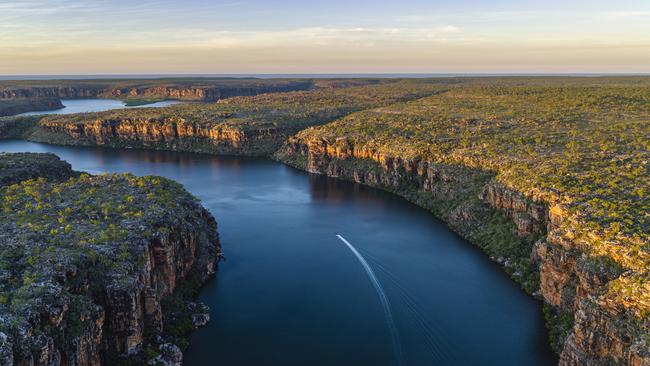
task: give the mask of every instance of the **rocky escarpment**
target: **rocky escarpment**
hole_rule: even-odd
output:
[[[567,231],[569,217],[562,205],[556,202],[545,202],[535,197],[528,197],[495,182],[493,174],[459,165],[440,164],[436,162],[387,156],[368,146],[355,146],[346,139],[314,139],[294,137],[275,155],[279,160],[307,171],[347,179],[394,192],[432,211],[449,224],[451,228],[482,248],[494,259],[505,266],[506,270],[529,291],[541,295],[557,318],[565,320],[565,324],[550,324],[565,329],[553,332],[554,341],[562,346],[560,365],[650,365],[650,321],[623,302],[609,298],[606,289],[616,281],[625,280],[626,273],[609,258],[593,256]],[[496,209],[501,217],[508,218],[509,226],[491,214]]]
[[[0,90],[0,99],[39,98],[54,98],[71,99],[94,98],[105,91],[99,87],[74,87],[58,86],[56,87],[45,87],[23,88]]]
[[[23,134],[23,138],[42,142],[75,145],[103,145],[115,147],[138,147],[207,153],[262,156],[270,155],[282,146],[287,137],[307,127],[326,123],[355,111],[384,104],[410,100],[440,92],[440,86],[423,83],[413,83],[401,82],[388,85],[375,85],[337,89],[322,89],[300,92],[267,94],[251,97],[230,98],[217,103],[170,106],[166,108],[146,109],[135,109],[71,115],[49,116],[42,119],[34,129]]]
[[[175,362],[182,356],[176,344],[183,344],[183,334],[173,331],[175,322],[196,319],[195,325],[206,324],[205,308],[178,298],[179,288],[198,286],[214,273],[220,251],[215,220],[201,205],[179,185],[162,178],[121,175],[83,176],[58,183],[41,179],[28,181],[6,187],[0,191],[3,206],[0,215],[0,303],[0,365],[92,365],[121,363]]]
[[[151,101],[169,99],[206,102],[212,102],[237,96],[252,96],[260,94],[307,90],[313,87],[313,83],[307,80],[297,81],[278,81],[230,80],[209,82],[204,80],[162,83],[139,81],[135,80],[128,82],[67,82],[63,83],[52,82],[52,85],[18,86],[3,88],[0,84],[0,116],[6,116],[33,111],[42,111],[62,108],[61,99],[111,98],[136,101],[141,100]]]
[[[297,82],[259,84],[255,85],[248,85],[244,82],[239,85],[207,86],[184,86],[176,85],[164,86],[126,86],[122,87],[109,85],[49,86],[41,86],[0,90],[0,100],[47,98],[75,99],[105,97],[122,99],[127,98],[155,98],[203,101],[208,102],[236,96],[250,96],[265,93],[306,90],[312,87],[312,83],[308,81],[295,81]]]
[[[195,100],[207,102],[211,102],[226,98],[238,96],[252,96],[267,93],[285,92],[301,90],[306,90],[312,87],[312,83],[308,81],[289,83],[285,85],[262,85],[253,87],[239,86],[215,87],[179,87],[171,86],[118,88],[109,90],[102,93],[117,98],[122,98],[126,97],[131,98],[158,98],[188,100]]]
[[[270,153],[281,144],[283,134],[273,125],[259,127],[253,130],[245,130],[225,125],[207,126],[187,122],[179,118],[163,119],[135,118],[133,119],[98,119],[90,123],[69,123],[64,120],[53,120],[45,119],[40,122],[38,128],[27,137],[31,140],[76,145],[102,145],[116,147],[139,147],[170,150],[206,153],[248,155],[262,155]]]
[[[55,154],[27,153],[0,153],[0,188],[5,186],[40,177],[53,181],[63,181],[78,174],[72,170],[70,163],[61,160]]]
[[[0,100],[0,116],[9,116],[31,111],[43,111],[59,109],[64,107],[60,99],[56,98],[21,98],[23,99]]]

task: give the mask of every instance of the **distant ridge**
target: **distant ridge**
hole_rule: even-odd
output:
[[[215,78],[219,79],[286,78],[414,78],[445,77],[487,77],[510,76],[532,76],[585,77],[618,76],[650,76],[650,73],[571,73],[566,73],[296,73],[276,74],[272,73],[228,74],[116,74],[98,74],[76,75],[67,74],[51,75],[0,75],[0,80],[72,80],[95,79],[156,79],[179,78]]]

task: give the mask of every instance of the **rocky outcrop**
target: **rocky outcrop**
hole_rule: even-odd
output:
[[[154,359],[150,360],[148,364],[154,366],[182,366],[182,352],[179,347],[175,345],[170,343],[166,343],[159,346],[160,354],[156,357]]]
[[[252,96],[260,94],[307,90],[313,88],[313,83],[309,81],[256,81],[248,80],[234,81],[226,82],[187,82],[176,85],[174,83],[158,85],[154,84],[133,82],[126,85],[122,83],[77,83],[71,82],[60,85],[44,86],[29,86],[0,89],[0,116],[9,116],[32,111],[43,111],[64,108],[60,99],[83,99],[96,98],[157,100],[166,99],[207,102],[214,102],[222,99],[240,96]]]
[[[215,272],[218,248],[214,223],[209,222],[211,217],[203,208],[199,214],[206,222],[199,224],[205,227],[200,229],[187,225],[173,225],[152,238],[142,254],[145,261],[143,268],[131,277],[129,282],[108,286],[102,297],[106,302],[99,305],[106,309],[105,331],[107,335],[104,342],[108,354],[133,354],[139,352],[144,341],[146,332],[159,333],[163,331],[163,324],[161,300],[174,292],[179,283],[188,277],[193,269],[201,283]],[[198,233],[204,229],[208,229],[207,233]]]
[[[523,236],[544,233],[546,228],[547,218],[547,211],[544,205],[527,199],[523,194],[511,190],[501,185],[492,183],[486,186],[479,198],[486,202],[492,207],[507,215],[516,224],[518,235]]]
[[[36,365],[40,366],[113,364],[125,360],[141,364],[147,363],[143,349],[159,349],[160,358],[176,364],[180,363],[178,347],[174,346],[175,338],[166,334],[167,314],[178,310],[165,308],[165,300],[176,295],[179,286],[200,286],[215,272],[220,250],[215,219],[192,197],[177,184],[158,177],[139,178],[127,175],[109,175],[93,177],[83,175],[60,183],[40,180],[7,187],[0,191],[4,210],[0,215],[0,301],[0,360],[2,365]],[[202,306],[192,303],[187,305],[189,317],[196,317],[197,327],[205,324],[209,318],[201,317]],[[39,206],[31,204],[35,196]],[[47,155],[45,159],[53,160],[53,156]],[[29,222],[22,218],[29,214]]]
[[[54,181],[61,181],[76,175],[71,168],[70,164],[61,160],[54,154],[26,153],[0,153],[0,188],[27,180],[42,177]]]
[[[103,88],[99,87],[71,87],[60,86],[56,87],[43,87],[23,88],[0,90],[0,99],[36,98],[52,98],[71,99],[94,98],[98,96],[104,92]]]
[[[56,98],[25,98],[21,99],[5,100],[0,100],[0,117],[5,116],[9,116],[32,111],[44,111],[60,109],[64,107],[60,99]]]
[[[143,267],[123,278],[111,279],[103,290],[92,295],[92,303],[78,310],[73,299],[65,295],[76,290],[67,285],[57,290],[63,296],[54,304],[44,304],[47,314],[34,314],[35,319],[15,331],[13,337],[14,348],[23,348],[23,352],[14,352],[14,361],[24,365],[92,365],[107,364],[108,360],[140,353],[145,342],[147,333],[159,334],[164,332],[161,300],[173,293],[179,283],[189,276],[192,269],[203,281],[215,271],[218,249],[215,230],[199,236],[195,227],[171,226],[165,233],[152,240],[142,253]],[[65,334],[75,320],[82,325],[71,338],[57,339],[56,333]],[[90,282],[79,267],[78,273],[68,273],[67,282]],[[211,217],[206,211],[201,214],[209,225]],[[49,327],[55,328],[44,334],[38,330]],[[7,347],[0,354],[9,352]]]
[[[559,311],[574,314],[574,325],[564,343],[560,361],[560,365],[650,365],[650,321],[642,318],[618,302],[609,300],[603,295],[608,285],[622,275],[622,269],[607,257],[593,257],[576,240],[565,224],[568,217],[564,208],[556,202],[543,202],[534,197],[529,197],[494,182],[493,175],[459,166],[444,165],[429,161],[388,156],[366,146],[354,146],[344,138],[333,140],[292,137],[275,156],[282,161],[307,171],[350,180],[395,192],[424,207],[430,209],[449,224],[451,228],[486,250],[494,258],[491,248],[481,243],[490,238],[480,232],[490,232],[490,224],[486,224],[485,206],[498,210],[512,221],[518,236],[535,240],[535,244],[518,256],[530,256],[532,268],[539,271],[539,284],[529,290],[540,294],[546,302]],[[476,194],[482,204],[463,201],[462,196]],[[498,262],[508,267],[514,258],[499,258]]]
[[[188,100],[194,100],[207,102],[211,102],[226,98],[238,96],[252,96],[260,94],[304,90],[311,88],[312,83],[307,81],[290,83],[284,85],[270,85],[266,86],[262,85],[253,87],[239,86],[217,87],[179,87],[171,86],[118,88],[109,90],[103,93],[118,98],[158,98]]]
[[[589,365],[620,365],[643,366],[650,365],[650,344],[648,340],[648,333],[643,334],[639,326],[634,324],[639,321],[623,308],[610,302],[585,298],[576,306],[575,315],[575,325],[572,333],[566,340],[559,364],[568,366]]]
[[[49,98],[72,99],[95,98],[101,97],[122,99],[127,98],[154,98],[202,101],[209,102],[236,96],[249,96],[266,93],[306,90],[313,86],[309,80],[283,83],[259,83],[252,85],[245,85],[251,83],[243,82],[239,85],[205,86],[200,85],[194,86],[166,85],[156,86],[130,86],[120,87],[107,84],[68,86],[44,86],[16,88],[0,90],[0,100],[5,99],[9,100],[23,98]]]
[[[276,148],[281,144],[283,134],[275,127],[271,126],[258,128],[253,130],[244,130],[226,125],[206,126],[187,122],[178,118],[157,120],[145,118],[141,119],[123,119],[113,120],[99,119],[89,123],[70,123],[61,120],[53,121],[46,119],[41,120],[39,127],[42,131],[41,136],[30,136],[31,140],[80,145],[101,145],[117,147],[140,147],[180,151],[225,154],[250,155],[263,155]]]

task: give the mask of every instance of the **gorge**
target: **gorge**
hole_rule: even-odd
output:
[[[524,291],[542,300],[551,344],[560,355],[560,365],[647,365],[650,361],[647,201],[643,183],[647,183],[647,79],[608,78],[598,80],[533,78],[401,81],[385,84],[240,97],[200,106],[175,106],[156,110],[114,111],[94,114],[0,120],[3,136],[56,144],[268,157],[305,171],[351,181],[393,192],[431,212],[462,237],[487,253]],[[212,335],[226,342],[220,356],[230,360],[344,363],[313,343],[335,344],[351,358],[344,336],[340,341],[303,332],[294,326],[314,323],[318,313],[337,324],[332,308],[310,307],[293,295],[304,296],[317,280],[318,288],[329,288],[301,262],[325,266],[312,256],[330,257],[328,239],[339,233],[356,244],[359,240],[416,325],[411,362],[476,363],[494,359],[495,364],[551,363],[552,356],[536,353],[523,346],[516,359],[485,354],[476,342],[461,336],[440,337],[440,330],[454,335],[454,326],[441,325],[441,317],[425,311],[435,309],[450,317],[450,309],[467,308],[462,303],[481,303],[453,292],[472,287],[467,281],[444,283],[430,279],[444,277],[459,268],[450,269],[440,259],[456,264],[464,269],[483,267],[477,263],[426,255],[426,264],[444,267],[447,272],[428,272],[431,268],[414,276],[399,276],[406,267],[421,262],[412,255],[427,250],[409,246],[408,234],[391,226],[391,230],[381,230],[393,220],[417,232],[397,216],[385,220],[363,215],[360,220],[343,212],[326,210],[324,215],[299,210],[305,203],[305,191],[285,186],[290,170],[280,170],[279,188],[267,182],[278,182],[277,177],[247,173],[246,165],[261,166],[266,173],[266,164],[256,160],[210,158],[163,152],[116,152],[99,148],[77,149],[7,141],[10,147],[64,152],[75,165],[73,152],[93,161],[93,153],[102,157],[101,162],[91,163],[90,171],[122,170],[126,164],[139,172],[140,169],[164,172],[198,190],[203,201],[218,203],[219,217],[233,214],[233,225],[241,231],[233,243],[243,241],[248,247],[236,263],[234,279],[247,278],[250,293],[219,276],[216,287],[209,283],[202,298],[234,318],[220,318],[218,323],[198,331],[186,355],[190,365],[217,355]],[[282,295],[293,301],[265,302],[274,305],[267,311],[258,307],[238,315],[236,311],[269,289],[282,289],[278,283],[259,285],[258,269],[238,262],[250,261],[260,268],[262,254],[276,260],[272,263],[293,260],[288,268],[298,268],[306,278],[294,279],[294,270],[280,269],[278,280],[288,284]],[[365,197],[361,186],[346,186],[354,195],[321,188],[335,183],[316,183],[309,205],[318,198],[346,208],[346,200]],[[369,354],[385,346],[368,338],[355,364],[387,364],[391,354]],[[251,234],[248,219],[264,212],[284,218],[273,230]],[[214,184],[231,198],[212,197],[207,182],[191,177],[195,168],[235,186]],[[368,248],[367,236],[388,248],[397,243],[414,251],[400,251],[394,246],[391,255],[381,256]],[[298,311],[286,305],[301,304],[312,312],[293,323],[280,315]],[[259,321],[261,337],[249,345],[247,329]],[[264,242],[297,235],[299,239],[271,249]],[[498,333],[480,341],[495,351],[499,346]],[[455,337],[478,348],[466,353],[455,346]],[[314,302],[335,308],[344,305],[330,302],[315,294]],[[181,164],[181,173],[164,164],[168,159]],[[443,292],[455,306],[447,307],[438,295]],[[333,211],[350,222],[348,226],[331,217]],[[275,349],[305,349],[291,354],[279,354]],[[335,330],[317,322],[319,329],[334,335]],[[340,232],[339,226],[357,232],[356,236]],[[419,283],[414,295],[405,283]],[[370,333],[386,332],[379,327],[364,328]],[[227,291],[214,299],[205,293]],[[364,300],[366,312],[371,306],[370,296]],[[255,231],[265,227],[261,217]],[[240,347],[259,347],[254,353]],[[428,297],[424,306],[417,296]],[[311,353],[326,358],[313,360]],[[239,203],[243,214],[235,214]]]
[[[95,174],[131,172],[140,175],[154,174],[176,180],[198,198],[219,222],[220,242],[226,258],[214,279],[208,282],[199,299],[211,308],[211,323],[195,332],[184,356],[184,365],[201,365],[208,359],[217,359],[226,364],[245,363],[392,365],[394,358],[381,304],[364,271],[336,237],[339,232],[362,252],[376,272],[390,301],[402,342],[404,364],[423,365],[434,363],[482,363],[548,365],[556,361],[546,339],[540,304],[526,295],[492,262],[480,252],[455,235],[427,212],[393,195],[359,185],[304,173],[266,159],[222,157],[160,151],[66,147],[9,140],[0,142],[3,151],[51,152],[70,162],[74,169]]]

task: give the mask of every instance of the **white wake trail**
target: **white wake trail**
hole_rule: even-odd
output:
[[[395,356],[398,365],[402,365],[402,358],[401,345],[397,328],[392,313],[389,301],[378,279],[372,269],[361,254],[356,249],[353,245],[340,235],[335,235],[348,247],[357,258],[367,273],[375,289],[379,296],[385,314],[391,337]]]

